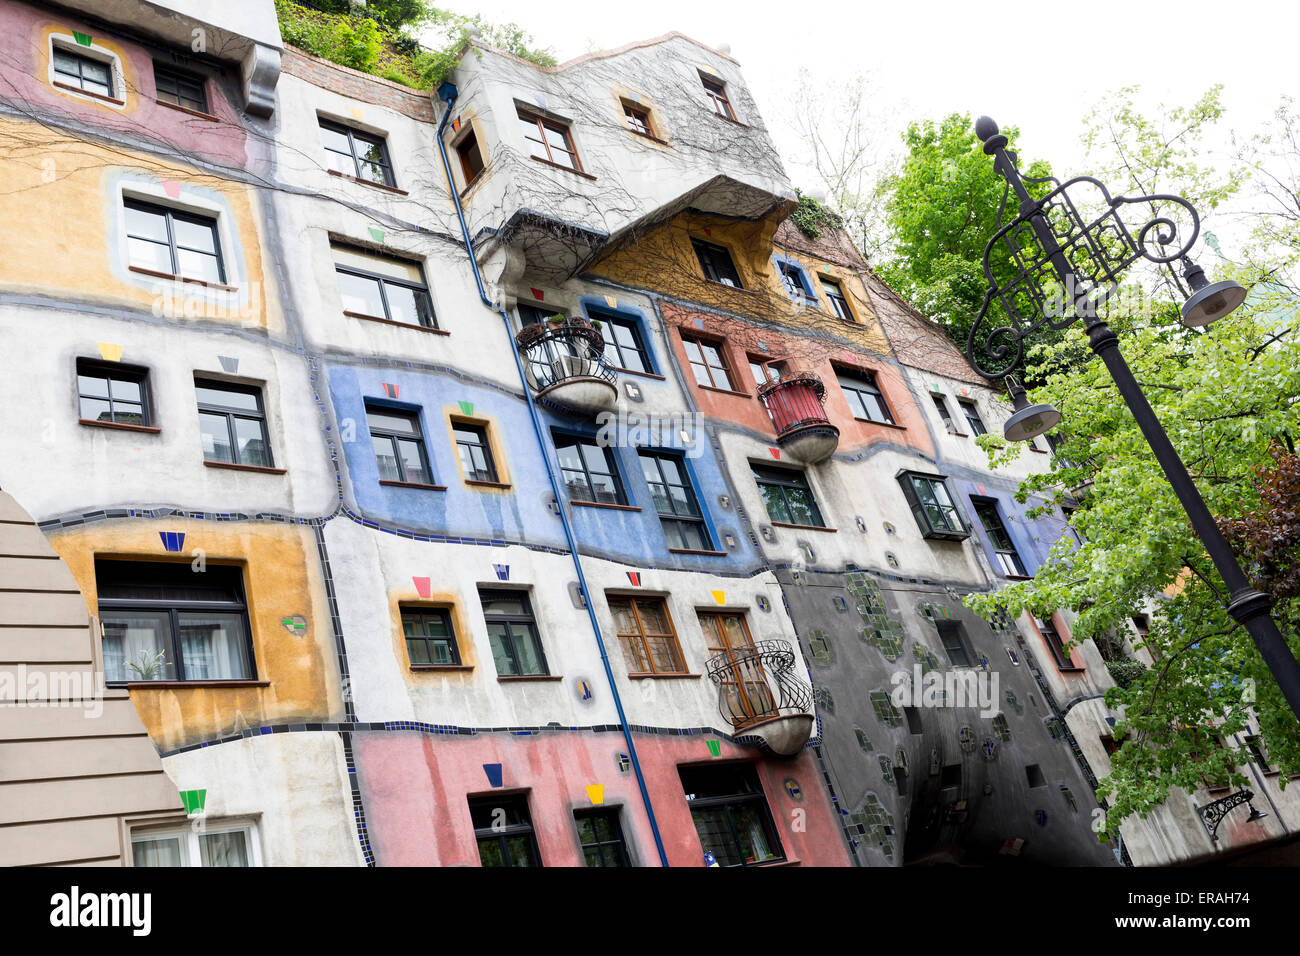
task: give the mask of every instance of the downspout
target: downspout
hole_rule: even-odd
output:
[[[669,866],[666,853],[632,735],[618,690],[579,555],[576,541],[544,439],[542,426],[525,373],[518,349],[511,347],[511,351],[528,409],[531,422],[562,524],[570,555],[577,574],[579,587],[585,603],[591,627],[598,646],[602,663],[646,812],[661,864],[665,868]],[[508,338],[513,339],[509,316],[505,310],[496,306],[487,296],[447,154],[444,135],[458,91],[448,80],[437,89],[437,96],[446,102],[446,111],[438,127],[436,137],[451,197],[457,213],[464,243],[481,301],[499,314],[503,321]]]

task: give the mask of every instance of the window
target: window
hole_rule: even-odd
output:
[[[1058,631],[1053,618],[1045,619],[1033,618],[1046,642],[1060,670],[1082,670],[1073,660],[1070,653],[1066,650],[1064,640]]]
[[[249,826],[229,827],[209,823],[201,831],[189,828],[166,831],[135,831],[131,837],[133,865],[137,867],[247,867],[260,865],[259,850],[252,830]]]
[[[712,550],[712,542],[699,504],[683,459],[675,455],[642,450],[640,454],[642,470],[664,530],[669,548],[688,550]]]
[[[329,168],[344,175],[395,188],[395,181],[384,138],[323,119],[318,119]]]
[[[520,110],[518,115],[522,130],[532,157],[579,172],[584,172],[573,142],[568,125],[531,113]]]
[[[366,406],[366,416],[378,467],[380,481],[427,485],[432,485],[433,481],[420,426],[418,412],[368,404]]]
[[[451,622],[449,611],[445,608],[415,607],[402,606],[400,610],[402,626],[410,665],[426,665],[457,666],[461,664],[457,641]]]
[[[565,485],[572,501],[623,505],[627,503],[612,450],[598,445],[594,439],[552,433]]]
[[[819,280],[826,296],[831,305],[832,312],[837,317],[846,321],[855,321],[840,283],[827,277],[822,276]]]
[[[803,269],[792,261],[778,260],[778,268],[786,291],[791,297],[802,300],[815,298]]]
[[[631,866],[620,823],[618,809],[573,811],[581,848],[588,867],[626,867]]]
[[[898,479],[923,537],[959,540],[969,537],[966,526],[948,492],[945,481],[942,477],[909,472],[900,472]]]
[[[760,386],[766,383],[779,381],[781,377],[780,363],[770,362],[766,357],[758,356],[748,356],[748,364],[756,385]]]
[[[538,324],[545,325],[556,312],[537,305],[523,303],[519,303],[517,307],[522,325],[525,326]]]
[[[149,563],[125,561],[97,560],[95,564],[98,607],[102,623],[105,678],[110,682],[163,680],[174,681],[253,680],[252,652],[241,570],[237,567],[208,563],[203,572],[194,572],[189,563]]]
[[[124,201],[129,265],[136,270],[166,277],[175,276],[220,284],[227,282],[219,244],[216,219],[128,198]]]
[[[724,867],[752,865],[781,860],[785,858],[757,773],[751,764],[714,764],[678,768],[679,776],[703,851],[711,854],[719,865]]]
[[[629,127],[632,131],[641,135],[652,138],[656,137],[649,110],[627,100],[622,100],[623,112]]]
[[[951,663],[955,666],[972,666],[972,655],[969,649],[969,644],[963,627],[959,622],[951,621],[937,621],[936,626],[945,651]]]
[[[937,394],[932,394],[931,396],[937,411],[946,429],[950,433],[956,434],[959,431],[951,415],[944,396]]]
[[[515,590],[479,588],[479,593],[498,676],[541,676],[549,673],[527,593]]]
[[[985,434],[986,430],[985,426],[974,402],[966,399],[958,399],[958,403],[969,424],[972,434],[976,436]]]
[[[453,431],[464,476],[467,481],[498,483],[497,472],[485,427],[473,424],[453,422]]]
[[[971,498],[977,517],[984,529],[994,553],[995,560],[1002,574],[1015,577],[1027,577],[1027,571],[1000,517],[996,502],[990,499],[980,498]]]
[[[79,409],[79,417],[83,421],[139,426],[152,425],[147,385],[148,371],[143,368],[100,362],[79,358],[76,363]]]
[[[272,468],[273,464],[261,391],[258,387],[196,379],[195,384],[204,457],[208,461],[256,467]]]
[[[460,160],[466,188],[474,183],[485,168],[485,162],[475,132],[471,129],[459,142],[455,148]]]
[[[735,383],[723,354],[721,345],[682,335],[682,342],[697,385],[727,390],[735,390]]]
[[[711,102],[715,112],[720,116],[735,121],[736,117],[728,97],[725,83],[717,79],[702,75],[701,78],[704,89]]]
[[[154,70],[156,89],[156,97],[159,101],[201,113],[207,114],[209,111],[204,78],[154,62]]]
[[[106,98],[116,98],[112,63],[80,54],[56,45],[52,51],[55,82]]]
[[[678,640],[666,604],[662,598],[637,598],[609,597],[608,602],[616,631],[623,647],[630,673],[678,674],[687,672]]]
[[[763,665],[753,652],[754,644],[744,616],[736,613],[701,611],[696,614],[711,658],[726,655],[726,665],[714,677],[720,680],[719,690],[722,711],[737,728],[775,716],[777,708]]]
[[[541,863],[528,807],[527,797],[523,794],[494,794],[488,796],[469,798],[469,805],[479,852],[482,867],[540,867]]]
[[[601,322],[605,345],[604,354],[606,363],[614,368],[636,372],[653,373],[653,368],[637,320],[632,318],[592,308],[590,312],[590,317]]]
[[[850,408],[855,418],[880,423],[894,423],[893,419],[873,375],[869,373],[857,373],[837,372],[837,379]]]
[[[803,473],[790,469],[785,469],[751,463],[752,473],[771,520],[778,523],[818,527],[825,527],[823,520],[811,490]]]
[[[1028,786],[1031,788],[1038,788],[1046,785],[1046,780],[1039,766],[1040,765],[1032,764],[1025,767]]]
[[[1121,750],[1121,745],[1114,739],[1113,735],[1101,735],[1099,739],[1108,757],[1113,757]]]
[[[952,764],[942,766],[940,783],[941,789],[947,789],[956,787],[960,787],[962,778],[962,764]]]
[[[743,288],[729,251],[723,247],[697,239],[691,240],[703,273],[708,280],[736,288]]]
[[[437,328],[436,318],[421,265],[416,262],[376,255],[353,247],[331,244],[345,314],[363,318],[379,319],[406,325]]]
[[[1251,755],[1253,760],[1259,768],[1265,774],[1270,774],[1275,772],[1268,762],[1260,742],[1261,738],[1257,735],[1246,735],[1244,740]]]

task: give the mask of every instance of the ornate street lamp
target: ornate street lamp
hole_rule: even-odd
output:
[[[1250,812],[1245,822],[1257,822],[1269,816],[1253,807],[1253,792],[1249,790],[1240,790],[1235,793],[1204,806],[1194,807],[1212,841],[1218,843],[1217,829],[1224,818],[1236,807],[1246,803],[1250,808]]]
[[[1098,179],[1082,175],[1061,183],[1053,177],[1023,179],[1005,136],[990,117],[978,118],[974,129],[1006,184],[995,230],[984,251],[984,268],[990,287],[968,338],[967,354],[973,366],[989,379],[1006,379],[1016,410],[1006,425],[1006,439],[1027,442],[1058,423],[1061,414],[1049,405],[1030,405],[1019,382],[1011,376],[1023,360],[1026,339],[1044,326],[1060,330],[1081,319],[1094,352],[1103,360],[1230,593],[1228,613],[1248,631],[1296,716],[1300,719],[1300,666],[1269,613],[1270,597],[1251,587],[1120,351],[1116,334],[1096,312],[1118,289],[1122,276],[1140,257],[1161,265],[1178,261],[1193,292],[1182,308],[1182,322],[1189,327],[1203,327],[1231,312],[1245,300],[1245,290],[1235,281],[1211,283],[1188,255],[1200,232],[1199,216],[1190,201],[1170,194],[1114,198]],[[1120,214],[1133,205],[1159,203],[1167,207],[1135,229]],[[1011,279],[996,280],[989,261],[996,249],[1010,264]],[[984,319],[996,298],[1010,322],[990,330]],[[1178,224],[1169,216],[1183,214],[1191,221],[1187,239],[1180,242]],[[1010,194],[1014,192],[1017,204],[1015,217],[1003,225]],[[1028,186],[1043,194],[1035,200]]]

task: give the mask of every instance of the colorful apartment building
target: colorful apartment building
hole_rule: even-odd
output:
[[[104,676],[98,716],[76,686],[0,713],[0,862],[150,865],[889,865],[935,861],[1115,864],[1122,855],[1095,838],[1093,780],[1061,680],[1106,669],[1089,643],[1067,653],[1068,616],[987,625],[960,598],[1033,573],[1066,523],[1029,517],[1012,495],[1023,474],[1049,466],[1047,448],[995,473],[970,438],[1010,413],[935,328],[898,299],[840,235],[805,236],[787,219],[796,197],[734,59],[677,33],[546,68],[476,45],[438,91],[414,90],[283,46],[271,5],[82,0],[56,8],[13,2],[0,11],[9,252],[0,265],[0,319],[11,452],[0,466],[0,568],[17,580],[0,603],[0,668]]]

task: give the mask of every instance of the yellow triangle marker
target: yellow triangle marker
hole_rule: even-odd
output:
[[[616,297],[609,295],[605,295],[604,299],[606,303],[609,308],[613,309],[617,308],[617,301]]]
[[[349,114],[355,119],[362,120],[364,115],[361,108],[354,106],[349,106]]]
[[[585,789],[592,804],[603,804],[603,785],[597,784],[589,784]]]
[[[106,361],[119,362],[123,353],[123,346],[109,343],[97,342],[102,358]]]
[[[725,591],[719,590],[713,590],[711,592],[716,604],[721,605],[725,604],[726,599],[725,595]]]

